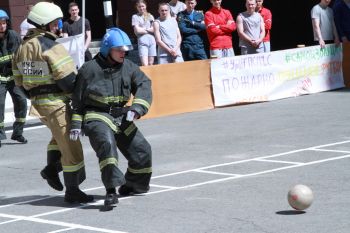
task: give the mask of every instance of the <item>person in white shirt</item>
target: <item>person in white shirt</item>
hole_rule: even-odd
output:
[[[155,20],[153,25],[155,38],[158,45],[158,64],[175,63],[184,61],[182,55],[180,48],[181,42],[182,40],[180,31],[177,22],[175,18],[170,16],[170,6],[166,3],[159,3],[158,13],[160,14],[159,18]]]
[[[154,32],[153,25],[154,18],[152,14],[148,13],[147,9],[146,0],[138,0],[135,2],[138,13],[132,16],[132,25],[134,29],[134,32],[138,39],[138,51],[142,66],[153,65],[154,61],[154,57],[157,55],[156,48],[156,42],[153,33]]]
[[[20,25],[20,35],[22,39],[25,35],[26,35],[28,30],[32,28],[35,28],[35,26],[27,22],[27,18],[25,18]],[[29,13],[33,6],[34,5],[28,5],[27,8],[27,14]]]
[[[185,10],[186,8],[185,2],[184,4],[183,2],[176,0],[172,0],[168,2],[168,4],[170,8],[170,12],[171,16],[176,18],[177,14],[180,12]]]
[[[339,39],[334,20],[333,10],[329,7],[331,0],[321,0],[319,3],[312,8],[311,13],[312,22],[314,37],[314,44],[317,45],[319,44],[321,48],[324,48],[326,44],[332,43],[336,43],[338,46],[340,43]]]

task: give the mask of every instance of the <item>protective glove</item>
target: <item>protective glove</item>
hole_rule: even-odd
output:
[[[82,136],[82,132],[81,129],[71,129],[70,132],[70,140],[75,141],[77,141],[80,135]]]
[[[130,110],[127,112],[126,121],[132,122],[130,121],[133,121],[135,119],[139,119],[140,117],[140,116],[136,111]]]

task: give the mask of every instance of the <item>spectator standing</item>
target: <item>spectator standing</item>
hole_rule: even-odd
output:
[[[154,61],[154,57],[156,56],[156,44],[155,39],[153,34],[154,32],[153,25],[154,19],[153,15],[147,12],[147,5],[145,0],[136,0],[136,8],[139,13],[132,15],[132,24],[134,32],[138,39],[138,51],[141,62],[143,66],[153,65]]]
[[[182,35],[181,52],[182,50],[183,57],[185,61],[207,59],[207,56],[205,52],[203,40],[201,37],[201,32],[205,31],[206,27],[204,21],[204,15],[202,11],[195,10],[195,6],[197,5],[197,0],[185,0],[186,10],[179,12],[177,18],[180,31]]]
[[[270,33],[272,26],[272,14],[270,10],[263,6],[264,0],[256,0],[257,5],[256,10],[262,16],[264,20],[265,30],[265,36],[262,43],[263,44],[264,52],[270,52],[271,50],[270,37]]]
[[[264,21],[261,15],[255,11],[256,7],[256,0],[246,0],[245,6],[247,10],[239,14],[237,18],[237,29],[239,37],[239,45],[241,49],[241,55],[260,53],[264,52],[264,48],[262,42],[265,36],[265,30]]]
[[[232,44],[232,33],[236,28],[236,24],[229,10],[223,9],[221,6],[222,0],[210,0],[211,4],[212,4],[212,8],[205,13],[205,23],[207,27],[207,32],[210,45],[210,53],[211,57],[217,57],[217,58],[233,56],[235,55]]]
[[[154,32],[156,41],[158,45],[158,63],[161,64],[183,62],[182,54],[180,48],[181,40],[181,36],[179,28],[177,22],[175,18],[170,16],[169,5],[165,3],[160,3],[158,10],[160,17],[154,21]]]
[[[93,201],[93,196],[87,195],[79,189],[79,185],[86,179],[84,160],[82,148],[80,141],[69,141],[69,127],[71,112],[69,103],[71,94],[73,90],[77,71],[76,70],[74,61],[63,46],[55,41],[58,37],[55,33],[58,29],[58,19],[63,17],[63,13],[57,5],[47,2],[38,2],[32,9],[28,16],[28,21],[37,27],[34,29],[30,29],[28,35],[24,37],[24,42],[20,45],[15,54],[12,61],[13,71],[16,85],[23,88],[31,100],[32,107],[41,120],[50,130],[62,156],[58,156],[61,160],[66,188],[64,200],[70,203],[84,203]],[[57,163],[48,158],[48,165],[40,174],[46,179],[50,186],[62,192],[63,188],[58,176]]]
[[[334,20],[333,10],[329,7],[327,6],[330,4],[331,0],[321,0],[320,3],[314,6],[311,11],[311,14],[313,30],[315,44],[319,44],[323,49],[325,46],[325,44],[333,43],[340,44],[339,39]]]
[[[27,18],[25,18],[20,25],[20,33],[22,40],[23,38],[27,33],[27,31],[31,28],[35,28],[35,26],[29,23],[28,24]],[[28,5],[27,8],[27,16],[31,9],[32,9],[33,5]]]
[[[72,140],[77,140],[83,124],[84,131],[97,155],[101,172],[101,178],[106,190],[105,206],[111,206],[117,203],[116,187],[121,186],[118,190],[120,195],[126,196],[131,194],[144,193],[148,191],[152,172],[151,147],[133,122],[148,112],[152,101],[151,81],[135,64],[125,58],[125,52],[132,49],[130,40],[126,33],[118,28],[110,28],[104,37],[101,44],[100,53],[91,61],[84,64],[79,70],[72,100],[73,109],[72,126],[70,135]],[[128,168],[124,176],[118,166],[118,157],[117,146],[128,161]],[[134,96],[131,106],[127,108],[126,103]]]
[[[186,5],[182,2],[178,0],[170,0],[168,4],[170,8],[170,12],[171,16],[176,18],[178,13],[186,9]]]
[[[74,36],[83,33],[82,28],[82,19],[79,15],[80,10],[79,9],[78,4],[72,1],[69,5],[69,11],[70,17],[68,20],[63,23],[63,27],[62,31],[63,33],[63,37]],[[88,48],[90,44],[91,40],[91,30],[90,23],[88,19],[85,19],[85,41],[84,45],[85,53],[85,61],[88,61],[92,59],[92,56]]]
[[[19,87],[15,86],[15,82],[13,77],[12,68],[12,57],[15,52],[21,43],[21,39],[17,32],[9,28],[10,26],[10,22],[8,14],[3,10],[0,9],[0,148],[1,146],[1,140],[6,139],[4,124],[5,102],[7,92],[9,92],[13,101],[14,111],[16,119],[13,125],[13,131],[11,139],[23,143],[27,143],[27,140],[23,136],[23,128],[25,123],[27,111],[27,104],[25,95]]]
[[[334,16],[336,27],[338,32],[339,38],[342,42],[349,42],[350,40],[350,0],[338,0],[334,5],[333,9],[334,11]]]

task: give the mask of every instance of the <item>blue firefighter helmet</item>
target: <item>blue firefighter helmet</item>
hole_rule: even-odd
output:
[[[0,20],[9,20],[9,16],[8,15],[5,11],[0,9]]]
[[[100,52],[102,56],[107,57],[109,53],[111,48],[117,48],[124,51],[128,51],[133,49],[130,39],[126,33],[120,29],[118,28],[110,28],[104,36],[101,43]]]

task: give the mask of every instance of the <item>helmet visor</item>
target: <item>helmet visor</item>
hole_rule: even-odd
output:
[[[126,45],[122,46],[112,47],[114,49],[122,51],[128,51],[133,50],[133,46],[131,45]]]

